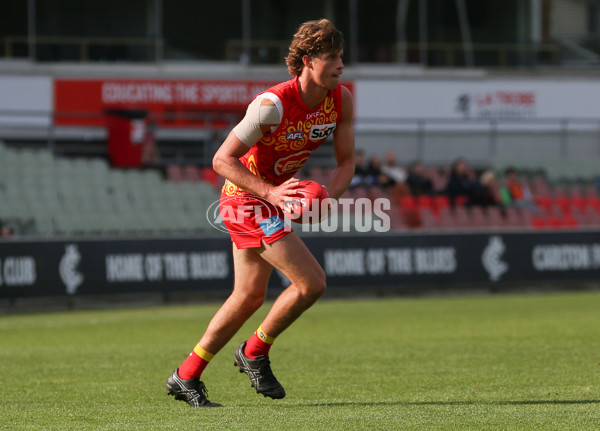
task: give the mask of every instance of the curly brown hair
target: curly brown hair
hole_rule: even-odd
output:
[[[315,57],[323,53],[338,53],[342,51],[344,43],[343,36],[341,32],[335,28],[331,21],[323,19],[304,22],[299,28],[293,37],[289,50],[289,54],[285,59],[288,67],[288,71],[291,76],[299,76],[303,68],[303,59],[304,55]]]

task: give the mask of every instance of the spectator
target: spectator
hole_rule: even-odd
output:
[[[10,225],[6,224],[0,220],[0,238],[8,238],[13,236],[14,232],[14,231]]]
[[[381,172],[385,175],[396,184],[405,183],[407,177],[407,173],[405,169],[401,167],[396,164],[396,156],[394,152],[390,151],[391,152],[386,153],[384,165],[381,168]]]
[[[366,159],[365,154],[363,150],[356,150],[355,157],[355,171],[349,187],[351,188],[363,186],[367,185],[367,180],[366,182],[367,174],[367,170],[365,166]]]
[[[474,205],[479,205],[484,207],[493,206],[501,206],[501,200],[499,194],[499,188],[496,173],[492,170],[485,170],[480,177],[479,183],[475,185],[475,191],[472,203]]]
[[[390,186],[394,184],[394,180],[390,178],[390,177],[383,173],[382,168],[382,162],[381,157],[376,155],[371,157],[368,165],[366,179],[367,185],[375,186],[386,187]]]
[[[536,206],[531,193],[527,185],[522,182],[516,169],[512,167],[508,167],[505,172],[505,184],[500,190],[502,202],[506,205],[511,205],[523,208],[527,208],[535,210]]]
[[[459,203],[463,202],[469,205],[473,205],[475,196],[477,192],[478,183],[475,179],[473,174],[465,160],[459,157],[452,165],[450,175],[444,191],[453,206]]]
[[[430,194],[434,194],[433,184],[431,180],[427,176],[425,168],[420,161],[415,161],[409,166],[408,175],[406,181],[412,195]]]

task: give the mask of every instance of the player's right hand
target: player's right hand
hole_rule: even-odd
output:
[[[292,204],[296,201],[295,197],[297,194],[296,189],[299,184],[299,180],[296,178],[291,178],[277,186],[273,187],[267,194],[265,197],[269,202],[278,207],[284,210],[291,204]]]

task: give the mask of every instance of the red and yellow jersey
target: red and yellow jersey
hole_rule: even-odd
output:
[[[317,148],[332,134],[341,118],[341,86],[329,91],[320,105],[313,109],[306,105],[302,99],[299,91],[297,77],[273,87],[257,96],[267,98],[273,101],[277,107],[282,119],[277,129],[270,133],[265,134],[240,160],[253,174],[271,184],[278,185],[291,178],[304,164],[312,152]],[[227,180],[222,191],[226,195],[232,196],[247,193]]]

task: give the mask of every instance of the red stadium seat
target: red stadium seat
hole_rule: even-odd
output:
[[[180,182],[184,181],[184,175],[181,166],[180,166],[176,164],[171,164],[167,166],[167,178],[171,181],[176,182]]]
[[[461,228],[467,228],[471,227],[472,223],[470,214],[468,209],[464,206],[457,206],[451,210],[451,212],[454,222],[454,226]]]
[[[202,179],[199,168],[193,165],[186,165],[183,169],[183,174],[186,181],[194,182],[198,182],[202,181]]]
[[[586,199],[587,206],[590,208],[594,210],[598,213],[600,213],[600,199],[596,196],[590,196],[588,195]]]
[[[586,199],[581,196],[572,196],[570,199],[570,205],[572,208],[576,208],[580,211],[584,211],[586,210],[588,205]]]
[[[444,208],[450,208],[450,201],[447,195],[434,195],[432,198],[434,202],[434,206],[436,207],[438,211],[443,209]]]
[[[417,209],[417,205],[414,198],[410,195],[408,195],[400,197],[399,202],[402,209],[408,209],[415,210]]]
[[[563,195],[554,198],[554,204],[565,214],[570,214],[571,212],[571,208],[572,200],[569,198]]]
[[[421,208],[426,208],[430,210],[433,210],[434,206],[432,198],[428,195],[419,195],[414,198],[418,207]]]
[[[539,208],[544,210],[547,213],[551,213],[553,205],[552,200],[549,196],[544,196],[540,195],[534,197],[534,200],[536,204]]]
[[[202,179],[207,182],[211,184],[213,187],[218,188],[223,184],[223,180],[213,169],[209,167],[206,167],[201,169],[200,174]]]
[[[546,216],[538,215],[536,215],[531,217],[531,227],[536,230],[541,229],[545,229],[549,227],[549,222]]]
[[[470,225],[474,228],[482,228],[489,227],[489,219],[488,214],[484,213],[483,208],[479,206],[475,206],[468,209],[469,219]]]
[[[498,228],[507,227],[507,223],[501,212],[500,208],[495,206],[490,207],[486,208],[487,223],[489,227],[494,228]],[[516,210],[516,208],[509,208],[506,210]]]

